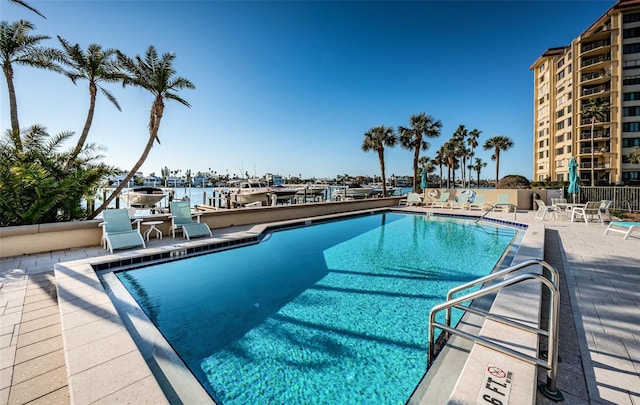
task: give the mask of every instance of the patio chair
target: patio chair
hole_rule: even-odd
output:
[[[624,234],[623,239],[628,239],[630,235],[634,229],[640,230],[640,222],[630,222],[612,221],[604,231],[604,235],[606,235],[610,232],[616,232]],[[624,228],[622,229],[616,229],[618,228]]]
[[[510,212],[512,207],[515,207],[510,202],[509,198],[509,194],[505,193],[500,193],[502,194],[498,194],[497,201],[493,206],[494,211],[498,210],[503,211]]]
[[[538,208],[535,218],[539,220],[544,220],[547,213],[552,213],[554,219],[557,219],[558,212],[561,212],[561,209],[553,205],[549,206],[543,201],[539,199],[535,199],[534,201]]]
[[[473,202],[469,203],[468,210],[477,209],[484,210],[486,206],[487,207],[490,208],[491,206],[487,203],[486,202],[486,195],[484,194],[476,194],[476,195]]]
[[[103,246],[112,253],[114,249],[119,249],[130,248],[140,246],[146,249],[146,245],[140,231],[140,223],[143,219],[137,219],[131,220],[128,209],[109,209],[103,211],[103,222],[99,224],[103,231]],[[133,229],[133,224],[137,224],[137,229]]]
[[[422,196],[419,194],[414,192],[410,192],[407,196],[407,198],[400,201],[400,203],[405,205],[407,206],[418,205],[422,204]]]
[[[189,201],[172,201],[170,204],[171,213],[170,217],[172,221],[171,230],[173,238],[175,238],[175,232],[181,230],[185,238],[189,240],[194,237],[213,236],[209,227],[206,223],[201,223],[200,218],[201,214],[195,214],[198,220],[194,221],[192,215]]]
[[[601,214],[601,218],[604,218],[606,215],[606,220],[610,222],[612,220],[611,215],[609,211],[609,207],[612,205],[613,201],[611,200],[602,200],[599,209]]]
[[[571,213],[571,222],[574,222],[574,219],[584,219],[585,223],[588,224],[589,220],[597,216],[602,224],[603,220],[602,214],[600,211],[601,201],[589,201],[583,206],[573,206]]]
[[[467,193],[461,193],[459,196],[455,197],[453,201],[449,204],[451,209],[458,208],[463,209],[468,207],[470,203],[469,202],[469,194]]]
[[[449,199],[450,193],[448,192],[443,192],[438,200],[430,202],[428,202],[429,206],[433,208],[445,208],[445,206],[449,206],[450,204]]]

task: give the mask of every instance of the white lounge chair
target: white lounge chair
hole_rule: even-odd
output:
[[[418,205],[422,204],[422,196],[419,194],[414,192],[410,192],[407,196],[407,198],[400,201],[400,203],[405,205],[408,206],[414,205]]]
[[[440,196],[439,200],[430,202],[428,203],[430,207],[435,208],[445,208],[445,207],[450,205],[449,199],[450,193],[448,192],[442,192]]]
[[[184,237],[188,240],[194,237],[212,236],[211,230],[207,224],[200,222],[200,215],[197,215],[197,221],[193,220],[189,201],[174,201],[170,203],[171,211],[170,217],[172,221],[171,229],[173,238],[175,238],[175,232],[178,230],[182,230]]]
[[[553,205],[549,206],[543,201],[539,199],[534,200],[538,208],[535,218],[539,220],[544,220],[547,213],[552,213],[554,219],[557,219],[558,212],[561,212],[561,209]]]
[[[475,198],[474,198],[473,202],[470,202],[468,208],[469,210],[476,209],[484,210],[486,206],[487,209],[488,208],[492,207],[490,205],[486,203],[486,195],[484,194],[476,194]]]
[[[450,206],[451,209],[458,208],[462,209],[470,207],[469,206],[469,194],[467,193],[461,193],[461,194],[456,197],[455,197],[453,201],[451,201]]]
[[[497,201],[493,206],[494,211],[498,210],[502,211],[511,212],[511,209],[516,206],[512,204],[511,204],[509,200],[509,194],[505,193],[500,193],[502,194],[498,194]]]
[[[573,206],[571,213],[571,222],[574,222],[575,219],[583,219],[587,225],[589,220],[594,218],[596,216],[598,217],[601,223],[604,222],[602,215],[600,211],[601,201],[589,201],[583,206]]]
[[[612,221],[604,231],[604,235],[606,235],[610,232],[616,232],[624,234],[623,239],[628,239],[630,235],[634,229],[640,230],[640,222],[630,222]],[[622,229],[616,229],[618,228],[624,228]]]
[[[119,249],[130,248],[140,246],[146,249],[146,245],[140,231],[140,223],[142,219],[131,220],[127,209],[110,209],[102,211],[104,221],[98,225],[103,228],[103,238],[104,247],[112,253],[114,249]],[[132,224],[137,224],[137,229],[132,228]]]

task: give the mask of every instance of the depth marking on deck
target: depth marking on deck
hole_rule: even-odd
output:
[[[501,368],[492,364],[488,364],[484,374],[482,386],[477,397],[476,404],[480,404],[485,405],[489,404],[494,405],[505,405],[509,403],[511,385],[513,377],[513,372],[509,371],[505,371]]]

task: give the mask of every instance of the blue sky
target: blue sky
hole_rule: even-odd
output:
[[[381,174],[376,152],[361,152],[364,133],[373,126],[407,126],[410,115],[425,112],[442,121],[442,133],[422,155],[432,157],[460,125],[481,130],[480,145],[496,134],[510,137],[516,146],[500,155],[500,177],[513,173],[532,178],[533,74],[528,68],[548,48],[567,45],[613,5],[614,1],[392,1],[128,1],[27,1],[46,16],[46,20],[19,6],[0,0],[1,20],[27,19],[37,25],[35,33],[53,37],[43,44],[58,48],[56,34],[85,48],[91,43],[118,49],[130,56],[142,55],[150,44],[161,53],[174,51],[177,73],[195,83],[196,90],[184,90],[179,94],[191,104],[191,109],[168,100],[159,133],[161,144],[156,144],[142,169],[145,175],[163,168],[236,174],[264,175],[270,173],[307,178]],[[88,106],[87,82],[74,85],[66,77],[50,72],[15,66],[15,80],[21,128],[38,123],[47,127],[50,134],[68,130],[81,133]],[[123,109],[120,113],[106,98],[99,96],[89,141],[104,146],[105,162],[123,169],[131,168],[144,148],[148,135],[147,125],[152,96],[145,90],[106,84]],[[385,150],[386,176],[412,174],[412,152],[397,147]],[[3,79],[0,97],[2,131],[10,127],[6,83]],[[495,178],[495,162],[490,160],[491,152],[480,149],[475,154],[488,163],[480,177]]]

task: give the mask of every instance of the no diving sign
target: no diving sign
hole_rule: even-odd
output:
[[[494,405],[505,405],[509,403],[510,393],[513,375],[512,371],[506,371],[502,368],[491,364],[488,364],[484,374],[483,381],[476,403],[485,405],[489,404]]]

